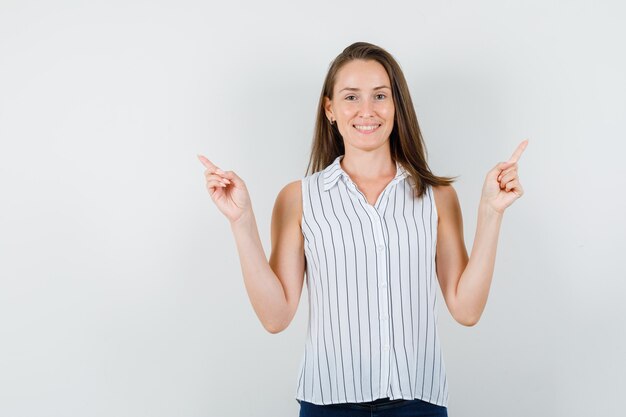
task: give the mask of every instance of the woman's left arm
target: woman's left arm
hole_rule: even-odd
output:
[[[477,227],[471,253],[468,259],[463,237],[463,229],[460,205],[453,187],[444,187],[435,194],[439,217],[436,260],[437,276],[448,308],[455,320],[466,326],[473,326],[478,322],[486,304],[492,279],[500,227],[505,209],[524,194],[518,176],[518,161],[529,141],[523,140],[509,160],[498,164],[488,172],[483,188],[478,212]]]

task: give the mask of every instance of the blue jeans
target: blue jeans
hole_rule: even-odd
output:
[[[408,400],[401,399],[391,400],[388,398],[383,398],[368,402],[319,405],[304,401],[297,400],[300,404],[300,412],[299,417],[431,417],[448,416],[446,407],[441,406],[418,399]]]

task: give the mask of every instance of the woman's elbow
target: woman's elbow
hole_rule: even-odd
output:
[[[466,315],[462,316],[458,316],[454,317],[457,322],[462,325],[467,327],[471,327],[475,326],[478,322],[480,318],[479,316],[473,316]]]
[[[284,327],[278,327],[264,326],[265,330],[269,332],[271,334],[277,334],[283,331],[284,329]]]
[[[467,327],[471,327],[475,326],[478,322],[478,320],[468,320],[470,321],[461,322],[461,324]]]
[[[265,330],[272,334],[277,334],[283,331],[289,326],[289,322],[282,321],[282,322],[263,323],[263,328],[264,326]]]

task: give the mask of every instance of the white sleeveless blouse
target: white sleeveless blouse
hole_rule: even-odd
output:
[[[448,390],[445,367],[437,331],[437,286],[435,260],[438,218],[432,189],[429,185],[423,197],[416,198],[405,169],[397,162],[397,175],[384,189],[373,207],[340,166],[341,154],[326,169],[302,178],[303,213],[302,224],[306,262],[306,279],[309,307],[308,329],[297,381],[296,399],[318,404],[367,402],[386,397],[393,399],[417,399],[448,407]]]

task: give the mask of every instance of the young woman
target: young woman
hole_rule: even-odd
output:
[[[237,244],[246,288],[256,314],[269,333],[284,331],[296,313],[306,272],[309,301],[309,327],[299,373],[296,398],[300,405],[300,416],[370,416],[374,410],[378,416],[447,416],[448,390],[445,367],[437,333],[436,278],[452,317],[464,326],[476,325],[485,307],[493,273],[499,229],[505,209],[524,193],[518,177],[518,161],[528,142],[523,141],[508,161],[498,163],[487,173],[480,200],[476,233],[470,258],[464,244],[462,216],[452,178],[435,176],[428,167],[424,145],[405,77],[395,59],[385,49],[361,41],[348,46],[330,65],[320,97],[308,175],[285,186],[278,194],[272,216],[271,236],[272,248],[269,263],[261,243],[248,191],[243,180],[232,171],[223,171],[203,156],[198,156],[205,167],[206,187],[219,210],[229,219]]]

